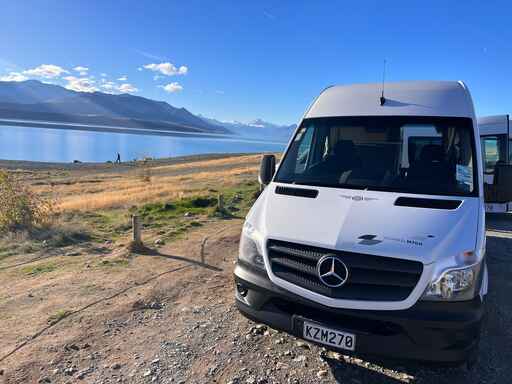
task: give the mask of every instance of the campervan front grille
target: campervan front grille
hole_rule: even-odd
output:
[[[418,282],[424,267],[421,262],[349,252],[340,251],[275,240],[268,240],[267,247],[271,268],[274,275],[293,284],[328,297],[339,299],[373,301],[402,301],[408,297]],[[317,274],[317,264],[321,257],[327,254],[334,254],[345,263],[349,272],[348,281],[340,287],[334,288],[329,287],[321,282]]]

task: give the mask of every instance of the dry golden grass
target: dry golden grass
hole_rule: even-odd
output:
[[[99,192],[121,190],[132,187],[135,179],[145,184],[150,182],[141,177],[141,169],[135,169],[130,173],[121,177],[115,176],[110,173],[96,173],[88,177],[81,177],[75,180],[71,183],[66,184],[62,183],[55,185],[39,185],[32,188],[34,192],[44,194],[50,193],[59,197],[77,193],[81,194],[86,193],[95,193]],[[245,166],[258,167],[261,157],[260,155],[250,155],[230,158],[199,161],[188,163],[170,165],[156,166],[147,168],[151,175],[151,181],[157,180],[162,177],[167,173],[196,169],[206,173],[210,169],[225,166]],[[92,184],[91,181],[97,181]]]
[[[102,209],[126,207],[138,204],[182,197],[199,192],[206,192],[209,186],[221,184],[225,186],[230,186],[239,182],[241,177],[255,177],[258,166],[242,166],[220,171],[205,171],[192,173],[180,176],[153,176],[150,183],[134,175],[125,179],[100,182],[96,189],[90,188],[78,190],[75,185],[59,186],[57,210],[62,211],[88,211],[96,209]]]
[[[255,180],[262,155],[244,155],[239,156],[174,164],[150,163],[143,166],[135,166],[131,169],[121,168],[118,172],[102,168],[87,170],[69,170],[65,172],[36,172],[27,179],[27,183],[31,185],[31,191],[36,194],[56,201],[56,210],[61,212],[72,211],[92,211],[96,209],[124,208],[145,203],[179,198],[192,194],[205,193],[212,188],[230,187],[244,180]]]
[[[173,170],[178,170],[198,168],[204,168],[215,167],[234,164],[247,165],[251,164],[254,165],[259,164],[261,160],[261,155],[249,155],[245,156],[240,156],[221,159],[198,161],[173,165],[168,165],[152,167],[152,171]]]

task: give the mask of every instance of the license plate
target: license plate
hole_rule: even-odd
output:
[[[315,341],[330,346],[353,351],[355,350],[356,336],[353,334],[337,330],[320,325],[316,323],[312,323],[304,320],[303,331],[303,335],[304,339]]]

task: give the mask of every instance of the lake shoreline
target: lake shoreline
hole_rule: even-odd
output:
[[[96,170],[113,170],[118,171],[122,169],[131,169],[134,167],[140,166],[146,163],[153,165],[171,165],[185,163],[192,163],[198,161],[212,160],[244,156],[253,154],[255,153],[216,153],[214,154],[202,154],[178,156],[174,157],[152,159],[148,160],[128,161],[117,164],[109,162],[82,162],[78,163],[60,162],[44,162],[34,161],[16,160],[0,159],[0,169],[37,171],[42,170],[58,169],[67,170],[71,169]]]

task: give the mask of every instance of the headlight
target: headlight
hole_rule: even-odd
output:
[[[248,223],[245,223],[242,232],[240,242],[238,259],[243,262],[247,263],[256,267],[260,269],[265,270],[264,260],[261,251],[259,247],[259,241],[257,241],[257,234],[252,226]]]
[[[449,269],[445,271],[435,280],[429,284],[421,300],[442,301],[461,301],[473,299],[478,292],[478,278],[481,266],[481,262],[467,267]]]

